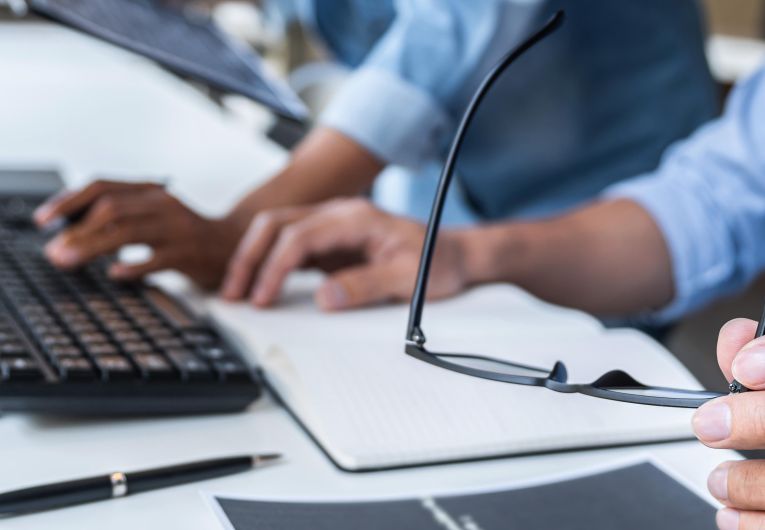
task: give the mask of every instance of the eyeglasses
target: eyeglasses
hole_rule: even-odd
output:
[[[444,166],[432,207],[421,256],[416,284],[411,301],[405,351],[413,357],[438,367],[470,376],[499,382],[545,388],[560,393],[581,394],[603,399],[639,404],[669,407],[696,408],[708,401],[722,395],[714,392],[657,387],[644,385],[625,372],[618,370],[608,372],[590,384],[574,384],[568,382],[567,370],[563,362],[557,362],[551,370],[474,354],[429,352],[425,347],[426,338],[421,325],[428,280],[445,200],[464,138],[477,110],[492,87],[508,67],[532,47],[561,27],[565,17],[563,11],[558,11],[546,24],[506,55],[486,76],[472,98],[461,120]]]

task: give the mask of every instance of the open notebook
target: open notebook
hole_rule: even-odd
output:
[[[214,301],[208,306],[213,316],[246,351],[252,351],[277,393],[339,467],[357,471],[580,448],[691,438],[690,425],[691,411],[616,403],[578,395],[562,395],[546,390],[480,380],[442,370],[403,354],[408,307],[396,306],[324,315],[314,307],[310,294],[317,278],[307,275],[292,283],[280,308],[259,312],[246,305]],[[433,351],[462,351],[492,355],[551,368],[556,360],[563,360],[569,368],[570,381],[588,382],[617,367],[652,385],[700,388],[697,382],[660,344],[634,330],[607,330],[595,319],[580,312],[549,305],[512,286],[484,286],[452,300],[428,304],[424,324]]]

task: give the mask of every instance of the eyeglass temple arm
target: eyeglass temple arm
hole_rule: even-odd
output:
[[[565,18],[564,11],[557,11],[540,29],[502,58],[496,66],[488,73],[475,93],[462,117],[461,121],[451,145],[440,179],[432,207],[421,256],[416,283],[411,301],[406,341],[422,346],[425,342],[425,336],[421,329],[421,322],[430,270],[445,200],[454,172],[457,160],[467,131],[479,107],[494,84],[509,66],[536,44],[561,26]]]

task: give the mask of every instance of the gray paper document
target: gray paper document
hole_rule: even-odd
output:
[[[402,529],[407,530],[661,530],[715,530],[714,507],[653,464],[646,462],[577,478],[520,488],[465,495],[428,497],[406,500],[350,502],[278,502],[214,497],[213,502],[222,519],[229,528],[235,530],[378,530]]]

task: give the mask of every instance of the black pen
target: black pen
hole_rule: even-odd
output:
[[[72,505],[116,498],[124,496],[233,474],[250,470],[281,458],[280,454],[266,454],[253,456],[240,456],[195,462],[129,473],[117,472],[106,475],[33,487],[0,494],[0,515],[8,515],[47,510]]]
[[[746,392],[750,390],[735,379],[729,384],[729,389],[731,393],[736,394]],[[754,338],[756,339],[762,337],[765,333],[765,307],[761,316],[757,326],[756,332]]]

